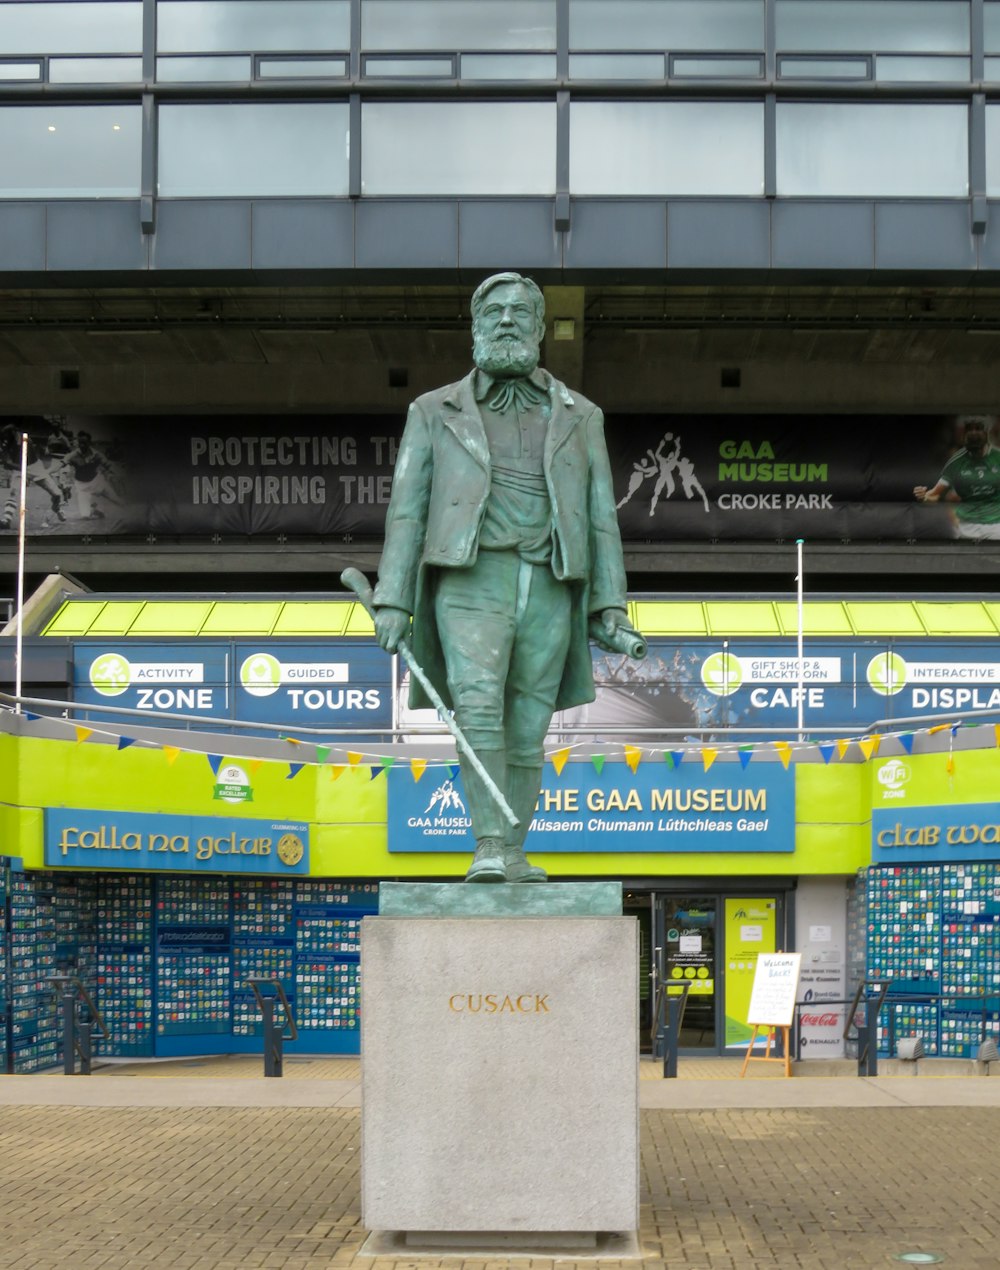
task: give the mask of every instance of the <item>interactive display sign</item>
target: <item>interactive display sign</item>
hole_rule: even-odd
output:
[[[532,824],[529,850],[536,852],[793,852],[795,832],[795,772],[778,764],[761,763],[743,770],[739,764],[718,763],[705,773],[699,764],[682,765],[671,772],[665,762],[640,764],[634,775],[624,763],[605,763],[600,774],[586,764],[568,764],[559,778],[550,773],[542,789]],[[472,850],[467,802],[460,775],[447,768],[430,769],[417,784],[408,770],[389,770],[388,847],[390,852],[464,852]]]

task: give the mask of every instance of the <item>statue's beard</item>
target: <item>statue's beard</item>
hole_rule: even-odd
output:
[[[536,369],[539,359],[539,344],[534,341],[527,341],[515,335],[502,335],[491,338],[474,330],[473,356],[476,366],[488,374],[500,377],[521,377],[529,375]]]

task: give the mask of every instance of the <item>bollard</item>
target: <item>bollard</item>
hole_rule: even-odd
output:
[[[80,1074],[91,1076],[93,1032],[93,1021],[78,1022],[77,1027],[78,1045],[80,1056]]]
[[[668,996],[667,1001],[667,1020],[664,1057],[664,1069],[663,1073],[665,1078],[676,1078],[678,1070],[678,1057],[680,1024],[685,1004],[685,996]]]
[[[63,1065],[64,1074],[71,1075],[75,1074],[75,1013],[76,1007],[75,992],[68,988],[61,997],[62,1019],[63,1055],[64,1060]]]
[[[864,1002],[865,1024],[857,1027],[858,1063],[858,1075],[864,1077],[876,1077],[878,1073],[878,1058],[877,1019],[881,1000],[869,999]]]
[[[262,998],[261,1007],[263,1026],[264,1060],[264,1077],[281,1077],[283,1073],[283,1034],[281,1028],[276,1027],[274,1016],[274,1000],[270,998]]]

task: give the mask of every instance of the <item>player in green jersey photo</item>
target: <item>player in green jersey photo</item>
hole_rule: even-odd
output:
[[[1000,450],[990,442],[992,418],[984,414],[959,417],[963,446],[947,461],[934,487],[916,486],[913,492],[918,501],[927,503],[944,502],[950,505],[956,537],[974,540],[1000,540]]]

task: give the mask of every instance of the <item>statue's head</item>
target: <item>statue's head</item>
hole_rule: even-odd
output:
[[[530,374],[538,365],[541,341],[544,335],[544,299],[539,287],[531,280],[511,271],[491,276],[482,282],[473,295],[471,303],[474,361],[479,368],[497,377],[512,377]]]

